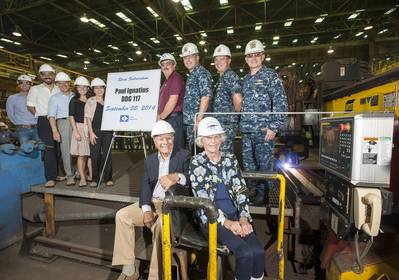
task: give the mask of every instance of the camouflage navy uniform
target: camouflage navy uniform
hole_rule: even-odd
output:
[[[228,69],[221,75],[216,85],[216,92],[213,105],[213,112],[235,112],[232,100],[233,95],[237,93],[241,93],[241,85],[240,80],[238,76],[232,69]],[[238,126],[238,115],[214,115],[214,117],[218,119],[221,125],[225,131],[227,137],[221,148],[223,152],[233,153],[233,141],[236,135]]]
[[[244,171],[272,171],[274,166],[273,149],[274,145],[272,141],[265,142],[265,132],[260,129],[267,128],[277,133],[285,129],[287,122],[287,115],[257,115],[253,114],[245,115],[241,115],[240,130],[242,134],[242,152]],[[275,71],[270,69],[263,65],[255,75],[247,74],[244,79],[242,91],[243,99],[242,112],[288,112],[287,97],[280,79]],[[268,185],[266,182],[258,183],[248,187],[258,193],[263,194],[268,191]]]
[[[190,74],[186,81],[183,108],[183,122],[185,127],[187,143],[190,150],[192,149],[194,142],[194,136],[193,127],[195,122],[194,119],[196,113],[199,112],[201,98],[205,96],[211,97],[212,93],[212,83],[211,74],[201,65],[197,65]]]

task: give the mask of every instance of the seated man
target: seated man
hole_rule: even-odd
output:
[[[161,120],[154,125],[151,135],[158,151],[150,155],[144,160],[144,172],[139,202],[126,207],[118,211],[115,218],[116,222],[115,238],[112,265],[123,265],[122,273],[117,280],[134,280],[139,279],[139,274],[138,270],[135,266],[135,226],[145,226],[152,230],[152,238],[153,248],[148,279],[162,279],[162,257],[161,218],[162,202],[168,189],[175,184],[186,185],[186,178],[188,178],[188,170],[190,158],[189,152],[185,150],[173,150],[174,130],[168,122]]]

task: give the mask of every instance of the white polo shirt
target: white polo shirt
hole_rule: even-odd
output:
[[[35,117],[42,116],[47,116],[48,112],[48,105],[50,97],[51,96],[56,93],[60,91],[60,90],[57,85],[54,85],[53,89],[50,91],[48,87],[46,87],[45,83],[43,83],[32,87],[31,88],[27,96],[27,106],[34,107],[35,107],[36,112]]]

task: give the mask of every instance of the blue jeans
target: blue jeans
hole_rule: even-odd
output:
[[[16,132],[17,138],[20,144],[21,145],[27,142],[32,141],[39,141],[39,138],[37,128],[24,128],[20,127],[16,129]]]

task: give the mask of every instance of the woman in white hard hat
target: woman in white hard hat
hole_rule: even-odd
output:
[[[106,186],[113,186],[114,184],[112,178],[112,166],[111,151],[108,157],[106,164],[105,162],[105,158],[112,140],[112,131],[101,131],[101,127],[104,102],[104,97],[106,85],[102,79],[98,78],[94,78],[91,82],[91,87],[95,95],[87,100],[85,107],[85,118],[88,125],[90,146],[90,156],[92,161],[93,175],[93,180],[90,184],[90,187],[96,187],[100,177],[100,173],[104,165],[105,164],[104,175],[104,181]]]
[[[75,95],[72,99],[69,104],[69,120],[71,125],[73,129],[73,134],[71,142],[70,152],[72,156],[77,156],[77,166],[80,177],[79,187],[84,187],[87,185],[87,181],[92,181],[92,169],[90,157],[90,152],[87,123],[85,121],[84,115],[84,111],[85,105],[87,101],[87,96],[90,84],[88,80],[84,76],[80,76],[74,81],[75,91]],[[85,172],[86,168],[86,161],[89,174],[87,177]]]
[[[198,136],[196,140],[197,145],[204,148],[203,152],[194,156],[190,166],[190,180],[194,195],[198,197],[208,198],[214,202],[219,211],[217,234],[218,242],[227,246],[234,253],[236,265],[235,277],[240,280],[259,279],[263,279],[265,253],[262,245],[258,240],[254,233],[251,223],[252,219],[249,212],[249,201],[247,195],[248,190],[245,181],[242,176],[237,160],[233,154],[221,152],[221,145],[226,138],[225,133],[218,120],[212,117],[207,117],[200,121],[198,127]],[[208,234],[208,222],[203,210],[200,210],[200,216],[201,228],[204,234]]]

